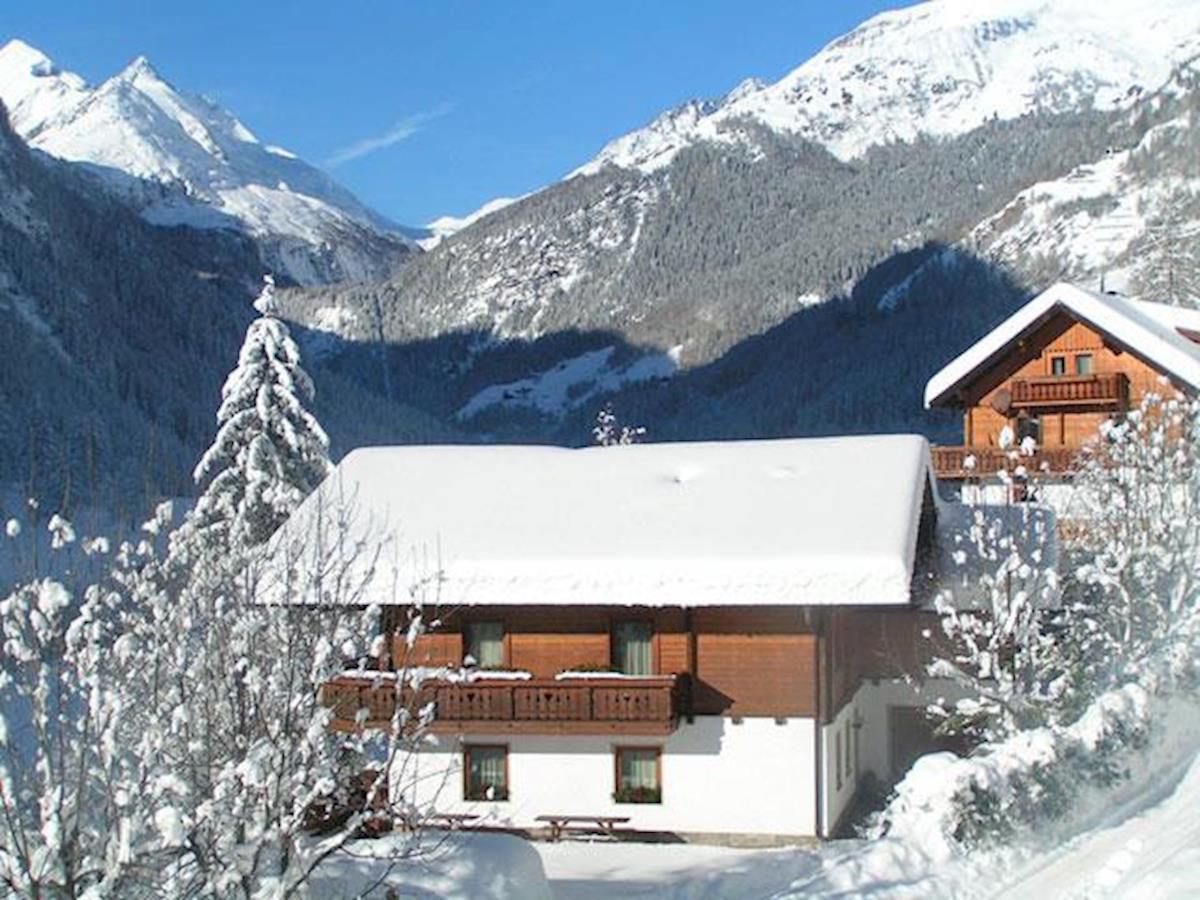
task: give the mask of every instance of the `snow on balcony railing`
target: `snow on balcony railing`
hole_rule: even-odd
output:
[[[681,713],[682,676],[617,677],[590,677],[576,682],[550,679],[490,680],[482,673],[470,682],[437,680],[424,682],[415,690],[398,683],[391,673],[379,673],[383,677],[341,676],[330,681],[322,688],[322,701],[335,712],[335,729],[350,730],[359,727],[359,710],[365,710],[365,727],[388,727],[399,701],[414,710],[433,702],[432,731],[501,731],[531,733],[607,733],[664,734],[674,730]]]

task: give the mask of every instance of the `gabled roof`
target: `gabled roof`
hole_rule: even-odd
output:
[[[539,446],[415,446],[368,448],[351,451],[281,531],[294,536],[340,496],[354,498],[356,527],[369,540],[389,539],[401,570],[397,585],[442,567],[441,600],[449,604],[806,605],[909,603],[923,502],[937,503],[924,439],[916,435],[660,444],[574,449]],[[373,602],[408,602],[403,588],[397,596],[376,593]]]
[[[1200,334],[1200,311],[1139,301],[1115,295],[1094,293],[1067,283],[1058,283],[1038,295],[935,374],[927,383],[924,400],[927,408],[942,404],[980,371],[987,369],[1006,355],[1011,344],[1040,326],[1059,311],[1063,311],[1101,332],[1177,381],[1200,390],[1200,345],[1185,337],[1182,331]]]

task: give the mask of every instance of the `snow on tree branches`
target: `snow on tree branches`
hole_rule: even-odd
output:
[[[309,896],[312,873],[374,821],[418,821],[429,812],[389,789],[389,780],[421,742],[424,722],[415,691],[401,692],[407,670],[374,673],[397,686],[396,717],[391,730],[335,733],[320,689],[350,661],[378,652],[379,609],[365,605],[362,592],[377,570],[378,549],[352,538],[353,508],[335,500],[307,527],[238,558],[238,563],[213,572],[203,555],[201,577],[158,553],[171,520],[165,503],[138,536],[108,556],[109,541],[75,537],[70,523],[56,515],[51,521],[52,555],[79,549],[106,557],[103,568],[81,580],[30,579],[0,600],[0,634],[5,662],[0,672],[0,896],[89,898],[283,898]],[[384,870],[424,850],[411,831],[394,842]],[[7,540],[33,539],[15,527]]]
[[[595,444],[601,446],[610,446],[627,445],[637,443],[646,433],[645,427],[639,426],[628,426],[620,423],[610,402],[598,412],[595,425],[592,430]]]
[[[305,406],[315,396],[312,381],[301,366],[299,350],[279,316],[272,277],[266,275],[262,292],[254,305],[261,315],[248,328],[236,367],[226,379],[217,416],[219,430],[211,447],[204,453],[193,475],[198,484],[208,483],[197,503],[194,525],[199,530],[212,529],[228,534],[231,540],[251,546],[261,545],[325,476],[330,468],[327,435]]]

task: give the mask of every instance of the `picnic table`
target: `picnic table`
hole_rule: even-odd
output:
[[[548,814],[538,816],[536,821],[548,823],[551,841],[558,841],[565,831],[580,831],[597,832],[614,837],[616,826],[630,822],[629,816],[568,815]]]
[[[456,813],[431,813],[423,818],[421,825],[434,827],[459,828],[480,818],[478,814]]]

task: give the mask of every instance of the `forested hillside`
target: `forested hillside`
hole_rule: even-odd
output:
[[[142,514],[146,502],[164,493],[191,493],[190,471],[212,435],[221,382],[233,364],[263,271],[254,245],[233,232],[154,227],[96,186],[84,170],[29,151],[13,132],[0,106],[0,356],[4,361],[0,390],[0,482],[68,508],[82,502]],[[319,416],[328,424],[336,450],[380,440],[429,439],[443,432],[423,416],[385,401],[318,367],[316,371]]]
[[[946,439],[955,423],[922,410],[921,390],[929,375],[1035,291],[1060,278],[1172,302],[1191,302],[1200,290],[1197,227],[1200,89],[1194,57],[1171,63],[1200,40],[1200,26],[1173,0],[1154,13],[1178,18],[1178,35],[1164,36],[1140,23],[1130,0],[1095,20],[1080,40],[1098,49],[1041,62],[1036,88],[1014,94],[1010,44],[1058,54],[1065,20],[1010,0],[1011,15],[925,4],[872,19],[772,86],[749,81],[717,102],[689,104],[614,142],[567,179],[512,202],[498,203],[385,280],[285,291],[280,298],[317,382],[317,412],[332,434],[334,455],[359,444],[427,440],[588,442],[594,413],[608,400],[655,439],[759,437],[910,429]],[[0,348],[12,362],[0,384],[0,481],[72,499],[135,487],[140,496],[189,491],[189,468],[211,431],[221,378],[231,365],[268,252],[238,229],[155,226],[140,198],[163,194],[156,180],[114,193],[111,176],[27,149],[6,124],[0,136]],[[949,56],[923,52],[909,75],[889,73],[885,61],[938,33],[936,15],[950,15],[957,44]],[[123,100],[174,89],[137,64],[92,93]],[[819,89],[845,67],[858,92],[849,100]],[[29,98],[74,77],[51,70],[28,80]],[[57,133],[79,140],[84,106],[72,105]],[[1119,48],[1160,47],[1164,58],[1132,57]],[[979,104],[1018,95],[1022,102],[984,113]],[[916,128],[925,112],[939,117],[931,134]],[[241,139],[259,158],[275,151]]]
[[[357,285],[289,293],[290,315],[321,327],[335,364],[377,390],[395,392],[485,439],[587,441],[589,419],[607,396],[661,438],[756,437],[909,428],[944,437],[949,426],[921,410],[920,391],[930,374],[1036,290],[1059,278],[1181,303],[1194,256],[1197,91],[1195,70],[1188,65],[1127,108],[993,119],[961,136],[881,144],[847,162],[805,139],[742,119],[743,140],[690,143],[651,171],[610,166],[574,177],[492,213],[455,235],[381,286]]]

